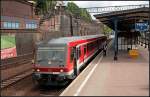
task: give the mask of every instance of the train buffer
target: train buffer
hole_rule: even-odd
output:
[[[102,57],[100,54],[96,56],[96,57],[88,66],[84,71],[80,73],[80,74],[64,91],[60,96],[148,96],[149,94],[149,73],[148,54],[148,50],[145,49],[141,47],[138,47],[139,55],[136,59],[130,58],[129,54],[126,52],[122,52],[120,51],[118,56],[119,58],[119,60],[118,61],[114,61],[113,58],[113,50],[110,48],[108,51],[107,56],[102,58]]]

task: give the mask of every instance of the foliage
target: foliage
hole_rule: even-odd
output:
[[[44,15],[48,13],[49,11],[53,11],[56,5],[57,1],[55,0],[33,0],[35,3],[35,13],[38,15]],[[83,18],[88,21],[91,21],[92,19],[90,15],[86,9],[79,8],[76,4],[72,2],[68,2],[66,9],[66,10],[70,12],[75,16],[81,16],[79,17]]]
[[[82,18],[83,16],[86,20],[91,21],[92,20],[91,16],[86,9],[81,9],[80,14]]]
[[[105,25],[104,26],[103,30],[104,34],[110,34],[112,31],[112,29]]]
[[[58,1],[50,0],[34,0],[35,2],[35,13],[38,15],[44,15],[48,13],[50,11],[54,10],[55,6],[57,2]]]
[[[69,10],[72,14],[77,15],[75,14],[79,14],[80,10],[80,9],[76,4],[72,2],[68,2],[67,6],[67,10]]]
[[[79,17],[83,18],[88,21],[91,21],[92,19],[90,15],[86,9],[79,8],[76,4],[72,2],[68,2],[66,9],[74,15],[77,16],[81,16]]]

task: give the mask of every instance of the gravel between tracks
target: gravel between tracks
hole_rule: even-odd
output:
[[[4,80],[16,75],[27,70],[32,69],[32,64],[31,63],[27,63],[25,64],[19,65],[19,66],[6,69],[2,70],[1,71],[1,80]]]
[[[62,87],[56,87],[58,86],[52,87],[49,86],[45,87],[40,87],[34,84],[32,80],[32,76],[30,76],[18,82],[11,86],[9,86],[9,87],[2,90],[1,91],[1,96],[57,96],[69,85]]]

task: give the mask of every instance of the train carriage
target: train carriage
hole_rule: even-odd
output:
[[[86,36],[80,36],[68,37],[64,37],[56,39],[53,39],[46,43],[45,42],[43,43],[38,44],[36,54],[36,61],[34,65],[34,68],[33,79],[39,83],[40,84],[48,84],[52,85],[59,84],[66,82],[71,79],[74,79],[79,73],[79,71],[92,56],[101,49],[103,49],[103,48],[106,44],[107,37],[103,35],[90,35]]]

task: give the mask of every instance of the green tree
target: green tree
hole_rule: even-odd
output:
[[[73,14],[73,15],[78,16],[79,16],[84,19],[88,21],[91,21],[92,20],[91,16],[86,9],[79,8],[76,4],[72,2],[68,2],[66,9],[67,10]]]
[[[80,16],[84,18],[86,19],[84,20],[91,21],[92,20],[91,16],[87,10],[85,9],[80,9]]]
[[[54,9],[56,5],[57,1],[51,0],[32,0],[35,1],[35,13],[38,15],[44,15],[48,13],[50,11],[54,10]]]
[[[72,2],[68,2],[66,9],[73,14],[76,15],[79,13],[80,13],[80,9],[76,4]]]
[[[107,35],[111,34],[112,30],[112,29],[105,25],[103,27],[103,33]]]

